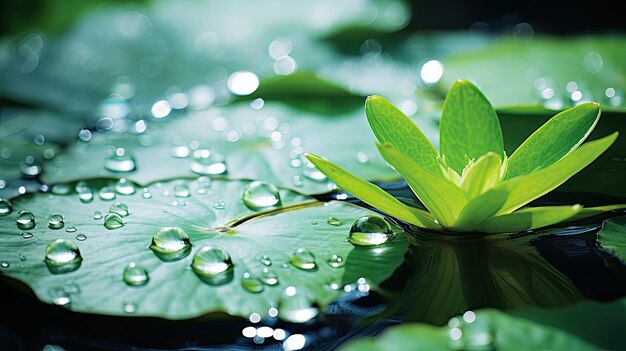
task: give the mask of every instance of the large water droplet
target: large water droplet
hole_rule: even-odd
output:
[[[342,222],[339,218],[335,217],[330,217],[328,218],[327,219],[327,223],[330,225],[335,226],[339,226],[343,223]]]
[[[51,229],[56,229],[54,230],[60,229],[64,227],[64,219],[62,215],[57,213],[52,213],[54,214],[49,215],[47,219],[48,219],[48,227]]]
[[[290,261],[292,265],[300,269],[305,270],[313,270],[317,268],[314,255],[309,251],[303,248],[299,248],[292,254]]]
[[[48,244],[45,249],[45,256],[44,260],[50,272],[56,274],[71,272],[79,268],[82,262],[82,258],[78,246],[68,240],[62,239],[56,239]]]
[[[174,196],[179,197],[189,197],[190,195],[190,190],[187,184],[176,184],[175,186],[174,184],[173,190]]]
[[[98,194],[100,199],[105,201],[109,201],[114,199],[116,198],[116,194],[108,187],[105,187],[101,188]]]
[[[261,274],[260,274],[259,278],[264,284],[272,286],[277,285],[279,282],[278,276],[268,268],[264,267]]]
[[[227,169],[224,156],[219,154],[212,153],[207,149],[199,149],[193,152],[193,161],[190,166],[190,169],[194,172],[198,174],[205,175],[219,175],[227,173]]]
[[[109,211],[111,213],[115,213],[121,216],[122,217],[127,217],[129,214],[129,210],[127,205],[123,203],[116,202],[116,203],[110,206]]]
[[[120,179],[119,179],[115,186],[115,190],[118,194],[125,195],[129,195],[134,194],[136,190],[134,185],[130,182],[125,179],[126,178],[122,178]]]
[[[149,275],[147,269],[142,266],[135,263],[136,262],[130,262],[125,268],[123,272],[123,279],[126,284],[132,286],[141,286],[147,284],[149,279]]]
[[[191,265],[192,269],[200,279],[209,284],[214,285],[220,285],[225,284],[231,281],[233,277],[233,263],[228,253],[224,250],[220,248],[211,246],[205,246],[196,252]]]
[[[354,245],[363,246],[374,246],[383,244],[389,241],[393,236],[393,232],[388,222],[381,217],[374,215],[367,215],[369,216],[364,216],[356,220],[352,225],[350,229],[349,241]]]
[[[36,224],[35,219],[33,212],[23,210],[18,212],[16,220],[17,228],[26,230],[34,228]]]
[[[155,254],[160,259],[167,262],[179,260],[187,256],[191,250],[192,245],[186,232],[182,229],[178,227],[161,227],[155,234],[152,239],[152,242],[150,248]]]
[[[283,292],[280,298],[278,308],[278,315],[282,320],[293,323],[306,323],[318,315],[319,309],[313,305],[311,300],[303,292],[299,291],[293,286],[288,286]]]
[[[94,196],[91,187],[85,182],[81,182],[76,183],[75,189],[81,202],[86,203],[88,203],[92,201]]]
[[[264,290],[264,286],[262,282],[257,278],[252,276],[249,272],[245,272],[242,277],[241,280],[241,284],[243,288],[247,291],[254,293],[262,292]]]
[[[124,223],[121,216],[117,213],[108,213],[104,218],[104,227],[110,230],[112,230],[120,228],[124,226]]]
[[[114,153],[113,153],[104,160],[104,167],[108,170],[114,172],[127,172],[134,171],[136,167],[134,159],[129,155],[126,152],[123,148],[117,148]]]
[[[11,203],[8,199],[0,198],[0,217],[3,216],[5,216],[11,213],[13,208]]]
[[[332,255],[331,255],[327,261],[328,264],[332,267],[336,268],[340,268],[344,266],[345,264],[344,258],[338,255],[334,254]]]
[[[243,202],[249,209],[256,210],[273,206],[279,206],[281,202],[279,191],[275,185],[271,183],[263,181],[253,181],[246,185],[243,192]]]

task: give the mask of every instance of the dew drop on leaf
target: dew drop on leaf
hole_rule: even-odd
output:
[[[124,269],[123,274],[123,279],[126,284],[130,286],[142,286],[146,284],[149,280],[149,274],[146,268],[131,261]]]
[[[36,224],[35,219],[33,212],[23,210],[18,212],[16,220],[17,227],[20,229],[26,230],[34,228]]]
[[[110,206],[109,211],[111,213],[115,213],[121,216],[122,217],[127,217],[129,214],[129,210],[127,204],[117,202]]]
[[[299,248],[292,254],[290,261],[293,266],[300,269],[305,270],[313,270],[317,268],[314,255],[309,251],[303,248]]]
[[[0,217],[3,216],[9,215],[12,211],[12,205],[10,201],[8,199],[0,198]]]
[[[124,223],[121,216],[117,213],[113,212],[114,213],[108,213],[104,218],[104,227],[107,229],[112,230],[120,228],[124,226]]]
[[[48,294],[50,298],[51,303],[58,306],[69,306],[71,302],[71,298],[70,294],[63,289],[63,287],[53,287],[48,290]]]
[[[203,175],[219,175],[227,173],[227,169],[224,156],[220,154],[216,154],[207,149],[199,149],[194,151],[193,156],[193,161],[190,166],[191,171],[198,174]]]
[[[336,268],[340,268],[344,266],[345,264],[344,258],[338,255],[334,254],[332,255],[331,255],[327,261],[327,262],[331,267]]]
[[[135,160],[130,156],[126,153],[125,149],[121,148],[117,148],[113,153],[104,160],[104,168],[112,172],[130,172],[136,170]]]
[[[231,281],[233,277],[233,264],[229,254],[224,250],[218,247],[210,246],[204,246],[195,253],[191,266],[193,271],[201,280],[211,285],[220,285],[225,284]]]
[[[241,284],[244,289],[249,292],[256,293],[262,292],[264,290],[264,286],[262,282],[257,278],[253,276],[248,272],[245,272],[242,276],[241,280]]]
[[[98,194],[100,199],[106,201],[114,200],[116,198],[116,194],[108,187],[104,187],[102,188],[101,188]]]
[[[85,241],[87,238],[88,237],[84,234],[77,234],[76,237],[75,237],[77,241]]]
[[[48,216],[48,227],[55,230],[60,229],[64,227],[64,220],[62,215],[57,213],[54,213]]]
[[[342,222],[339,218],[333,217],[329,217],[326,221],[329,225],[335,226],[339,226],[343,223]]]
[[[99,211],[95,211],[93,215],[93,219],[96,220],[102,219],[103,217],[101,212]]]
[[[191,250],[192,245],[186,232],[181,227],[162,227],[154,234],[150,248],[162,261],[174,261],[179,260],[187,256]]]
[[[77,245],[65,239],[56,239],[48,244],[45,249],[45,256],[44,260],[51,273],[56,274],[71,272],[79,268],[82,262],[82,257]]]
[[[272,286],[276,285],[280,282],[279,281],[278,277],[273,271],[266,267],[264,267],[261,274],[260,274],[259,278],[263,284],[269,285]]]
[[[75,187],[75,190],[77,193],[80,201],[84,203],[88,203],[92,201],[94,196],[91,188],[87,183],[83,182],[78,182]]]
[[[268,255],[263,255],[259,260],[259,262],[265,266],[271,266],[272,262],[270,256]]]
[[[263,209],[268,207],[280,205],[281,201],[278,188],[274,184],[263,181],[254,181],[247,184],[244,189],[243,192],[242,200],[247,207],[253,210]]]
[[[278,317],[284,321],[294,323],[306,323],[318,315],[319,309],[311,303],[312,302],[305,293],[298,291],[294,286],[290,286],[285,289],[281,295],[278,306]]]
[[[356,220],[352,225],[350,229],[349,240],[352,244],[360,246],[372,246],[381,245],[387,242],[394,236],[390,225],[384,218],[374,215],[367,215],[369,216],[364,216]]]
[[[115,185],[115,192],[122,195],[129,195],[134,194],[136,190],[134,185],[130,182],[125,179],[126,178],[122,178],[118,180],[118,181]]]
[[[173,193],[175,197],[189,197],[190,195],[190,190],[188,185],[184,184],[175,184],[173,188]]]

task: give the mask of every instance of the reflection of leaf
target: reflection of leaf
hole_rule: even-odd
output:
[[[169,117],[171,121],[160,124],[155,120],[144,135],[122,134],[95,134],[90,142],[76,142],[63,156],[52,161],[43,176],[43,180],[50,183],[100,177],[125,177],[143,184],[154,180],[194,175],[190,168],[193,161],[192,156],[177,158],[170,156],[172,148],[176,145],[186,146],[195,141],[202,147],[224,155],[228,170],[226,176],[231,179],[253,179],[266,180],[281,186],[290,187],[307,194],[328,192],[329,188],[326,180],[316,181],[306,177],[308,161],[300,156],[305,150],[338,158],[349,170],[357,172],[368,179],[387,179],[397,177],[395,173],[376,152],[363,112],[359,110],[347,115],[330,118],[286,108],[282,105],[266,103],[264,109],[258,110],[242,105],[221,109],[212,109],[207,112],[191,112],[185,115]],[[105,151],[112,146],[125,148],[127,153],[135,158],[138,170],[126,174],[109,172],[103,166]]]
[[[622,337],[622,331],[626,318],[623,312],[626,307],[626,300],[622,299],[608,304],[589,302],[557,310],[541,310],[534,308],[524,309],[507,313],[495,310],[480,310],[475,313],[476,323],[480,321],[486,330],[479,327],[477,331],[487,333],[482,335],[473,334],[471,329],[466,327],[461,340],[472,338],[483,349],[512,350],[621,350],[626,346]],[[407,324],[390,328],[381,335],[373,339],[362,339],[349,343],[339,350],[344,351],[371,351],[396,349],[410,351],[433,350],[449,350],[453,343],[450,337],[450,327],[435,327],[424,324]],[[494,339],[492,343],[483,341],[490,336]]]
[[[544,104],[553,109],[564,109],[571,106],[570,94],[577,89],[582,93],[582,101],[596,101],[601,103],[604,110],[625,110],[624,93],[626,86],[623,79],[626,68],[623,58],[626,54],[623,36],[588,36],[572,38],[555,38],[535,36],[530,43],[508,38],[501,39],[488,48],[477,51],[462,52],[444,59],[445,72],[440,85],[441,91],[445,91],[459,78],[475,80],[495,107],[515,105]],[[617,92],[617,98],[612,100],[605,96],[606,88],[614,88]],[[572,86],[566,87],[569,82],[577,83],[576,89]],[[541,99],[542,91],[549,99]]]
[[[452,316],[468,309],[487,307],[509,308],[530,305],[549,307],[563,306],[580,300],[582,296],[570,280],[545,261],[535,247],[529,244],[530,236],[508,239],[506,235],[474,236],[467,234],[442,238],[437,234],[417,234],[415,247],[408,258],[408,271],[404,273],[400,272],[395,274],[407,274],[407,283],[402,300],[407,303],[392,307],[392,312],[397,308],[406,313],[406,320],[413,322],[425,322],[442,325]]]
[[[326,284],[364,276],[376,284],[388,276],[401,263],[407,242],[401,237],[388,244],[381,252],[359,250],[347,241],[349,226],[356,218],[373,212],[349,204],[332,202],[325,205],[317,202],[306,203],[289,211],[272,213],[237,224],[231,230],[219,228],[240,217],[254,215],[240,200],[245,182],[214,180],[209,188],[202,188],[202,182],[177,180],[148,186],[152,198],[145,199],[141,188],[133,195],[118,195],[116,200],[128,205],[130,216],[123,218],[125,226],[110,231],[103,226],[103,220],[94,220],[93,211],[105,213],[114,201],[102,201],[97,197],[90,203],[82,204],[76,194],[60,195],[36,194],[23,196],[13,201],[14,211],[0,222],[0,257],[11,265],[2,269],[3,275],[20,280],[28,284],[42,301],[51,301],[49,290],[72,281],[79,286],[81,292],[71,295],[71,310],[101,314],[124,315],[123,302],[131,298],[137,305],[136,315],[181,319],[219,311],[242,316],[255,312],[265,315],[270,307],[277,307],[280,295],[287,286],[294,286],[316,303],[324,306],[342,292],[325,288]],[[229,253],[234,264],[233,281],[220,286],[206,284],[189,268],[195,252],[205,245],[221,247]],[[149,248],[152,237],[160,227],[180,227],[187,233],[193,246],[189,255],[177,261],[163,262]],[[83,260],[77,271],[61,274],[50,274],[43,260],[44,246],[56,239],[67,239],[79,245]],[[246,271],[258,277],[265,266],[259,260],[266,253],[271,259],[270,269],[278,276],[278,286],[265,286],[261,293],[246,292],[241,285],[241,277]],[[149,283],[142,287],[129,287],[121,280],[124,267],[132,261],[142,264],[150,273]],[[289,264],[290,255],[299,248],[304,248],[316,255],[317,271],[300,270]],[[38,226],[31,230],[17,229],[15,220],[18,210],[33,211]],[[46,217],[55,211],[66,216],[64,229],[54,230],[48,228]],[[309,198],[287,190],[281,190],[282,204],[287,205],[302,202]],[[344,257],[346,266],[334,269],[325,262],[334,254]],[[191,195],[187,197],[173,197],[181,184],[190,186]],[[343,223],[339,226],[326,225],[326,217],[338,217]],[[372,271],[363,262],[378,261],[378,267]],[[226,207],[222,210],[213,206],[222,199]],[[30,232],[35,236],[25,239],[20,232]],[[86,235],[86,241],[75,239],[78,234]],[[66,232],[70,226],[76,227],[77,232]],[[312,221],[321,223],[313,226]]]
[[[624,261],[626,261],[626,216],[623,216],[610,219],[605,221],[602,228],[598,233],[598,240],[603,248],[610,250],[617,255]]]

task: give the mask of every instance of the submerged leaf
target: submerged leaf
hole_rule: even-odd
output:
[[[587,138],[599,120],[600,114],[600,106],[596,103],[585,103],[562,112],[553,117],[538,129],[522,143],[508,159],[508,168],[505,179],[510,179],[518,176],[527,174],[537,169],[548,166],[574,150]]]
[[[444,103],[440,125],[440,152],[445,158],[448,163],[457,173],[461,173],[466,163],[464,158],[477,159],[489,152],[493,152],[502,157],[504,148],[501,128],[496,112],[481,91],[469,81],[458,80],[451,88]]]

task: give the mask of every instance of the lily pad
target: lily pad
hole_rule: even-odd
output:
[[[390,328],[377,338],[356,340],[344,346],[341,351],[357,350],[362,351],[400,349],[409,351],[422,350],[476,349],[485,350],[533,350],[538,349],[561,350],[615,350],[622,349],[626,346],[621,336],[621,328],[625,320],[624,310],[626,306],[626,300],[622,299],[608,304],[588,302],[567,308],[555,310],[526,309],[507,313],[491,309],[472,312],[451,320],[450,326],[439,327],[423,324],[408,324]],[[580,323],[583,319],[587,323]]]
[[[545,36],[536,36],[529,41],[512,38],[501,39],[488,48],[460,53],[446,57],[443,61],[445,70],[439,87],[443,93],[459,78],[474,80],[496,108],[518,105],[542,105],[553,110],[561,110],[580,102],[593,101],[601,103],[604,110],[626,111],[624,74],[626,73],[624,36],[590,36],[570,38],[556,38]]]
[[[218,154],[225,157],[226,172],[218,175],[234,179],[253,179],[269,181],[279,186],[291,188],[305,194],[325,193],[334,188],[323,175],[308,167],[309,163],[303,156],[304,152],[312,151],[322,155],[331,155],[348,169],[370,180],[382,180],[397,179],[397,173],[389,167],[376,150],[364,113],[361,109],[339,116],[327,117],[288,108],[283,105],[266,103],[262,109],[257,110],[247,105],[237,105],[227,108],[215,108],[201,112],[191,112],[177,116],[170,116],[171,121],[150,120],[148,129],[144,134],[121,133],[95,133],[89,142],[76,141],[64,154],[48,163],[46,172],[42,176],[43,182],[54,183],[101,177],[125,177],[143,185],[156,180],[197,175],[192,168],[194,164],[194,151],[207,148],[213,157]],[[116,148],[123,148],[127,156],[134,159],[135,169],[127,172],[113,172],[104,167],[107,155],[114,153]]]
[[[191,318],[213,312],[225,312],[233,315],[246,317],[255,312],[265,317],[272,307],[281,309],[281,297],[285,291],[297,291],[307,304],[323,306],[342,294],[342,290],[328,289],[329,284],[348,284],[363,276],[374,286],[385,280],[401,263],[408,244],[404,235],[374,251],[354,246],[347,241],[350,224],[358,218],[374,212],[349,204],[338,202],[320,203],[288,190],[279,190],[284,209],[270,208],[264,213],[251,210],[243,203],[241,195],[248,182],[216,180],[207,185],[207,177],[194,180],[177,180],[153,184],[130,195],[119,185],[115,200],[104,200],[98,195],[84,204],[76,193],[60,194],[28,194],[13,200],[13,212],[0,221],[0,249],[4,279],[13,278],[26,283],[42,301],[66,306],[74,311],[110,315],[127,315],[156,316],[171,319]],[[224,250],[230,256],[233,266],[217,279],[197,274],[191,266],[195,255],[208,245]],[[63,239],[70,249],[76,244],[83,260],[72,260],[72,266],[56,265],[55,256],[44,261],[45,246],[58,239]],[[153,236],[159,231],[180,238],[187,234],[192,248],[185,247],[184,240],[177,242],[179,250],[175,254],[166,252],[172,248]],[[297,262],[292,264],[292,255],[302,247],[314,256],[315,268],[297,269]],[[28,210],[34,215],[36,226],[30,229],[24,223],[21,230],[15,225],[19,210]],[[336,268],[326,263],[334,255],[341,256],[345,265]],[[262,268],[268,268],[277,281],[265,280],[265,284],[258,284],[264,273]],[[137,279],[123,279],[125,269],[132,261],[136,265],[129,270]],[[53,212],[63,215],[63,228],[59,228],[58,218],[47,219]],[[338,226],[326,224],[327,217],[334,217],[340,221]],[[79,184],[97,189],[101,181]],[[104,222],[109,211],[120,215],[110,215],[106,227]],[[377,261],[376,270],[364,263]],[[148,279],[142,278],[143,267],[148,273]],[[63,253],[73,255],[70,250]]]
[[[598,240],[603,247],[611,251],[621,258],[624,261],[626,261],[626,215],[621,217],[616,217],[605,221],[602,228],[598,233]]]

